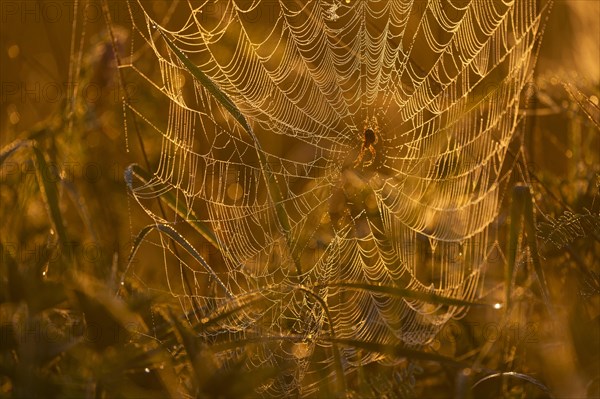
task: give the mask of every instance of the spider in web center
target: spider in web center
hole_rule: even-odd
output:
[[[359,138],[361,141],[361,147],[358,155],[354,163],[355,168],[361,165],[364,167],[368,167],[373,164],[377,155],[377,151],[375,146],[379,141],[379,128],[377,120],[374,116],[370,121],[366,119],[362,133],[359,133]],[[369,156],[365,161],[365,156]]]

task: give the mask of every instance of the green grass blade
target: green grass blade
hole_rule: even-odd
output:
[[[340,287],[377,293],[409,299],[419,300],[434,304],[441,304],[451,306],[487,306],[491,307],[493,305],[482,303],[469,301],[453,298],[441,296],[436,294],[418,291],[402,288],[389,286],[352,282],[328,282],[328,283],[316,285],[315,288],[336,287]]]
[[[4,243],[0,242],[0,253],[1,259],[0,270],[5,277],[0,280],[0,284],[2,284],[2,293],[0,293],[0,304],[5,301],[18,302],[26,298],[25,282],[18,268],[18,265],[15,259],[10,252],[10,248],[6,247]]]
[[[183,201],[177,201],[171,192],[167,192],[160,196],[161,200],[188,223],[213,246],[220,251],[227,255],[227,250],[220,245],[216,236],[210,227],[196,216],[193,210],[187,208],[187,207]],[[134,176],[144,184],[148,184],[152,178],[151,174],[138,165],[136,164],[131,164],[125,171],[125,181],[129,188],[133,193],[133,178]]]
[[[507,266],[505,272],[505,309],[507,312],[511,309],[512,300],[513,276],[515,271],[517,254],[519,242],[519,238],[521,231],[522,218],[525,200],[525,192],[528,192],[528,188],[522,185],[518,185],[513,189],[512,196],[511,213],[509,231],[509,236],[507,252]]]
[[[168,46],[188,70],[211,94],[219,103],[223,105],[226,109],[240,124],[247,132],[253,132],[247,121],[239,109],[227,95],[201,70],[193,63],[189,59],[179,48],[175,46],[162,30],[158,30]]]
[[[43,154],[36,146],[32,146],[35,158],[34,160],[36,170],[36,174],[41,193],[49,215],[52,224],[58,236],[62,248],[67,249],[69,245],[68,239],[59,204],[59,196],[57,186],[48,176],[51,172]],[[59,179],[58,175],[53,177]],[[70,254],[72,251],[65,251]]]
[[[128,344],[131,334],[127,326],[135,326],[145,332],[146,328],[137,314],[131,311],[125,302],[111,294],[105,285],[101,282],[93,279],[86,275],[80,274],[74,282],[72,289],[80,309],[83,312],[87,325],[102,329],[101,332],[112,332],[110,333],[98,334],[91,344],[99,353],[110,347],[118,347]]]
[[[233,295],[225,284],[221,280],[211,267],[207,263],[197,250],[182,236],[175,230],[172,227],[165,225],[160,224],[156,226],[158,230],[166,234],[176,242],[182,247],[196,260],[200,263],[211,276],[224,290],[228,296],[233,297]]]
[[[333,356],[335,369],[337,378],[337,389],[343,392],[347,390],[344,372],[342,355],[336,342],[332,341]],[[326,301],[319,295],[313,291],[300,285],[298,289],[313,297],[313,298],[317,300],[325,313],[329,323],[330,332],[332,339],[336,339],[336,335],[334,325],[334,321],[332,317]]]
[[[247,345],[256,343],[279,342],[283,341],[296,342],[300,341],[305,337],[298,335],[280,335],[274,336],[265,334],[258,336],[249,336],[239,339],[229,340],[217,342],[211,345],[211,348],[217,351],[224,351],[234,349],[242,348]]]
[[[0,167],[4,162],[4,161],[20,148],[24,148],[32,146],[33,142],[30,140],[16,140],[3,147],[0,151]]]
[[[35,140],[51,132],[52,131],[48,128],[44,126],[40,128],[26,133],[24,139],[17,139],[10,143],[6,145],[0,151],[0,167],[5,160],[9,157],[16,151],[21,148],[27,148],[33,146],[35,142]]]
[[[290,238],[291,225],[289,221],[287,213],[283,205],[283,196],[279,188],[277,180],[268,163],[259,141],[245,117],[239,109],[224,91],[223,91],[175,45],[172,42],[163,31],[159,31],[168,46],[196,80],[197,79],[222,106],[223,106],[246,131],[254,144],[259,160],[264,179],[268,188],[269,195],[275,207],[278,222],[282,231],[285,236],[289,248],[293,248]],[[298,259],[294,258],[298,274],[301,273]]]
[[[508,310],[511,302],[513,276],[516,265],[516,259],[519,239],[522,229],[525,233],[526,242],[530,250],[535,273],[539,284],[544,301],[550,314],[554,314],[550,299],[550,295],[541,262],[537,242],[536,227],[533,212],[533,201],[529,187],[525,185],[518,185],[513,190],[509,243],[508,254],[508,263],[506,273],[506,301]]]
[[[134,240],[130,254],[128,260],[127,266],[124,274],[126,274],[130,266],[132,261],[136,254],[141,244],[144,239],[149,233],[151,231],[157,226],[153,225],[150,225],[145,227],[139,232]]]
[[[171,314],[172,324],[184,348],[193,371],[197,380],[202,379],[204,370],[204,368],[200,362],[202,349],[201,342],[187,327],[180,323],[177,317]],[[197,381],[198,385],[199,381]]]
[[[262,296],[260,296],[247,301],[232,307],[224,311],[220,310],[215,311],[216,315],[208,318],[202,319],[198,327],[204,330],[211,326],[216,325],[220,321],[226,319],[231,316],[244,309],[249,307],[266,299]]]
[[[405,358],[428,361],[434,361],[451,365],[465,367],[467,366],[451,358],[433,353],[426,352],[402,347],[396,345],[386,344],[349,339],[325,338],[324,341],[330,342],[334,342],[341,345],[364,349],[370,352],[374,352],[389,355],[400,358]]]
[[[527,243],[530,249],[535,272],[541,291],[545,303],[551,317],[554,313],[546,280],[541,262],[537,243],[536,226],[533,211],[533,199],[530,191],[528,188],[524,194],[523,220],[527,239]]]
[[[501,372],[497,373],[494,373],[486,376],[480,379],[471,386],[474,388],[478,385],[485,381],[501,377],[505,377],[505,376],[514,378],[526,381],[537,387],[552,397],[550,389],[544,384],[538,380],[528,375],[520,373],[514,372]]]
[[[135,238],[131,253],[129,258],[128,267],[139,248],[145,237],[149,234],[151,230],[155,229],[162,233],[166,234],[189,253],[194,259],[198,261],[211,276],[224,290],[229,297],[233,297],[233,295],[227,287],[221,280],[211,267],[207,263],[197,250],[184,237],[171,227],[163,224],[156,224],[147,226],[141,230]]]

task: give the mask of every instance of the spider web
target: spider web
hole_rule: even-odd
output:
[[[543,21],[534,1],[320,1],[303,2],[261,1],[176,2],[160,11],[146,2],[130,0],[127,5],[131,24],[131,52],[120,68],[154,89],[164,108],[151,115],[125,100],[127,130],[131,131],[131,117],[142,119],[145,131],[161,139],[151,180],[131,187],[133,196],[156,223],[177,230],[197,251],[203,262],[183,252],[163,233],[155,244],[163,249],[167,291],[178,298],[192,323],[204,322],[214,313],[253,303],[224,317],[212,338],[217,341],[225,330],[229,340],[261,336],[294,338],[279,344],[266,343],[246,361],[251,368],[294,359],[298,366],[284,379],[263,387],[267,393],[290,392],[305,380],[304,394],[317,387],[310,362],[322,362],[328,373],[334,373],[332,345],[322,337],[411,346],[426,345],[450,318],[463,316],[466,306],[393,296],[364,286],[389,286],[469,301],[483,296],[483,279],[490,254],[499,247],[494,223],[512,167],[506,152],[522,118],[522,90],[531,78]],[[253,138],[192,73],[169,43],[202,71],[230,98],[251,126]],[[344,370],[387,357],[343,347],[341,355]],[[170,194],[185,213],[159,213],[155,198]],[[215,245],[188,226],[194,223],[211,228]],[[365,138],[366,128],[375,131],[375,141]]]

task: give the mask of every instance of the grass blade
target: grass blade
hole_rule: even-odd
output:
[[[172,324],[175,331],[179,337],[181,343],[185,349],[188,360],[197,380],[202,380],[205,369],[199,361],[201,358],[202,346],[201,342],[188,328],[181,324],[177,317],[172,314],[171,315]],[[197,381],[199,385],[200,381]]]
[[[59,196],[56,184],[48,175],[52,172],[47,163],[43,154],[36,146],[32,146],[35,158],[34,160],[36,170],[36,174],[41,193],[54,229],[58,236],[62,248],[67,249],[69,244],[67,235],[59,205]],[[61,178],[53,175],[57,180]],[[67,251],[67,253],[71,253],[71,251]]]
[[[169,226],[160,224],[155,226],[158,230],[166,234],[186,250],[190,255],[196,259],[224,290],[229,297],[233,297],[233,295],[228,288],[220,279],[213,269],[208,265],[204,259],[196,249],[182,236],[175,230]]]
[[[130,254],[128,259],[128,263],[124,274],[126,274],[130,265],[138,250],[142,242],[149,232],[153,230],[155,227],[155,225],[150,225],[145,227],[139,232],[134,240]]]
[[[348,339],[326,338],[325,341],[358,348],[364,349],[368,351],[394,356],[400,358],[405,358],[429,361],[434,361],[456,366],[467,367],[467,366],[451,358],[433,353],[426,352],[402,347],[396,345],[384,344]]]
[[[547,284],[541,262],[537,242],[536,228],[533,210],[533,199],[530,191],[528,188],[524,194],[524,204],[523,211],[524,225],[527,241],[531,254],[535,273],[548,311],[551,317],[554,313]]]
[[[268,163],[259,141],[245,117],[239,109],[224,91],[223,91],[175,45],[171,41],[161,29],[160,33],[168,46],[185,67],[209,92],[235,119],[244,129],[248,134],[254,144],[266,185],[267,184],[269,195],[275,207],[277,217],[281,230],[285,236],[289,248],[293,248],[289,235],[290,235],[291,227],[286,210],[283,205],[283,196],[279,188],[277,180]],[[301,273],[298,258],[293,258],[299,275]]]
[[[551,392],[547,386],[538,380],[528,375],[520,373],[514,372],[501,372],[497,373],[491,374],[480,379],[472,385],[472,389],[474,388],[483,382],[500,377],[506,376],[526,381],[534,385],[552,397]]]
[[[506,309],[510,308],[513,280],[513,275],[515,270],[519,236],[523,228],[525,234],[526,242],[530,250],[535,273],[539,284],[544,301],[550,314],[554,314],[547,285],[542,267],[538,248],[535,221],[533,213],[533,200],[528,186],[524,185],[518,185],[513,190],[510,231],[508,253],[508,261],[506,273]]]
[[[207,263],[197,250],[184,237],[171,227],[163,224],[156,224],[147,226],[139,232],[134,241],[131,254],[129,255],[128,267],[140,246],[144,238],[154,229],[166,234],[188,252],[194,259],[198,261],[211,276],[224,290],[229,297],[233,297],[233,295],[227,287],[221,280],[211,267]]]
[[[2,292],[0,295],[0,303],[11,301],[12,302],[18,302],[26,298],[25,282],[18,268],[17,262],[10,252],[10,248],[6,247],[0,240],[0,255],[1,257],[0,270],[5,277],[0,280],[2,287]]]
[[[333,356],[338,386],[337,388],[343,392],[347,389],[345,380],[342,356],[338,346],[335,341],[336,337],[333,318],[332,317],[328,306],[326,300],[316,293],[309,289],[299,286],[298,289],[313,297],[313,298],[317,300],[325,313],[329,323],[329,327],[332,338],[332,342]]]
[[[371,292],[378,293],[410,299],[419,300],[430,303],[437,304],[441,304],[451,306],[493,306],[485,303],[474,302],[453,298],[441,296],[436,294],[418,291],[396,287],[353,282],[330,282],[328,283],[316,285],[315,288],[340,287]]]
[[[169,207],[187,222],[213,246],[225,254],[227,254],[227,250],[221,246],[212,230],[207,224],[202,222],[195,214],[193,210],[187,208],[183,201],[177,201],[171,192],[166,192],[160,196],[160,199],[164,201]],[[134,176],[144,184],[148,184],[152,179],[152,175],[137,164],[131,164],[125,171],[125,181],[129,188],[133,193],[133,178]]]
[[[162,30],[158,30],[168,46],[187,69],[211,94],[238,122],[248,133],[253,132],[247,121],[239,109],[227,95],[201,70],[177,47],[175,46]]]
[[[26,139],[17,139],[10,143],[6,145],[0,151],[0,165],[17,150],[21,148],[27,148],[33,146],[35,142],[35,140],[51,132],[51,130],[45,126],[38,129],[29,132],[25,135]]]
[[[525,197],[525,191],[528,191],[527,187],[520,185],[513,189],[509,232],[509,236],[507,252],[507,266],[505,272],[505,300],[506,306],[505,308],[507,312],[510,310],[512,302],[512,296],[513,280],[516,264],[516,260],[521,229],[522,219]]]
[[[16,151],[20,148],[24,148],[32,146],[33,142],[30,140],[16,140],[8,144],[0,150],[0,165],[2,165],[6,159],[12,155]]]

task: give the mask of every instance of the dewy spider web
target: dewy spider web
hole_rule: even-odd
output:
[[[321,337],[418,346],[428,343],[448,319],[464,314],[465,306],[433,303],[335,283],[396,287],[470,301],[481,296],[484,266],[497,244],[493,224],[511,169],[505,153],[520,122],[521,89],[530,81],[542,22],[534,0],[415,1],[367,1],[334,2],[257,1],[176,2],[161,12],[152,9],[150,2],[129,0],[132,47],[121,68],[149,83],[167,100],[168,110],[162,115],[147,115],[132,102],[124,105],[163,139],[157,164],[150,182],[131,186],[134,196],[156,223],[176,229],[206,258],[209,269],[177,250],[167,236],[161,234],[168,289],[199,322],[216,310],[252,302],[223,320],[218,331],[230,331],[230,339],[257,336],[296,336],[295,343],[278,345],[275,351],[270,343],[248,360],[248,366],[272,365],[293,357],[299,364],[290,377],[264,388],[269,392],[288,390],[311,373],[310,361],[333,365],[331,343]],[[199,68],[232,100],[252,127],[255,141],[185,66],[181,54]],[[187,217],[160,214],[150,199],[171,194],[186,212]],[[380,355],[342,348],[343,368],[384,358]],[[200,222],[212,228],[219,251],[207,251],[206,240],[185,227],[186,222]],[[149,51],[160,73],[145,65]],[[366,139],[365,129],[374,130],[378,140]],[[289,222],[289,232],[281,222],[281,208]],[[275,184],[269,183],[268,171],[275,175]],[[276,188],[282,197],[270,195]]]

